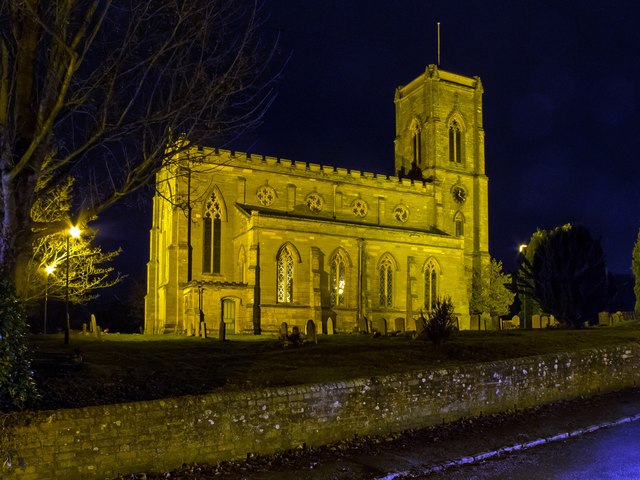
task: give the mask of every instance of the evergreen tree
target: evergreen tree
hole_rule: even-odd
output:
[[[596,323],[598,313],[608,308],[613,292],[614,286],[611,275],[606,271],[605,258],[599,240],[595,240],[585,227],[566,224],[540,236],[540,240],[535,249],[532,261],[522,255],[517,284],[518,290],[536,299],[544,311],[554,315],[558,321],[574,328],[581,328],[585,322]]]
[[[635,278],[634,289],[636,300],[634,311],[635,311],[636,315],[640,315],[640,229],[638,235],[632,254],[632,262],[631,267],[633,274]]]

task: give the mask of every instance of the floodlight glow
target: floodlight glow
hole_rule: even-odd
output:
[[[77,226],[73,226],[69,229],[69,233],[71,237],[76,238],[80,237],[80,230]]]
[[[45,268],[47,275],[49,275],[53,273],[55,269],[55,265],[47,265]]]

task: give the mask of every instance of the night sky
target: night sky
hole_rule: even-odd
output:
[[[280,60],[290,57],[276,86],[277,96],[259,129],[224,147],[299,161],[393,174],[393,141],[395,133],[394,89],[423,73],[428,64],[437,63],[437,21],[441,22],[441,69],[472,76],[480,75],[484,88],[484,124],[486,136],[486,171],[489,178],[490,253],[513,269],[519,243],[526,242],[535,228],[551,228],[568,222],[583,224],[602,241],[610,272],[630,274],[630,257],[640,224],[640,139],[640,9],[635,2],[559,1],[534,2],[510,1],[342,0],[266,1],[265,11],[269,16],[263,31],[267,41],[279,33]],[[134,262],[127,261],[128,268],[142,271],[148,256],[148,231],[151,213],[147,212],[148,223],[133,221],[127,228],[136,238],[120,242],[126,260],[133,252]],[[106,235],[116,240],[116,228],[104,223]]]
[[[486,137],[486,169],[489,179],[490,253],[510,268],[514,265],[518,243],[526,242],[536,228],[551,228],[568,222],[584,224],[597,237],[601,237],[610,271],[629,274],[631,253],[640,225],[640,27],[640,8],[633,2],[553,1],[542,2],[397,0],[347,1],[308,0],[297,2],[269,2],[268,34],[280,31],[280,51],[291,54],[275,102],[265,118],[264,125],[238,147],[249,152],[393,175],[393,141],[395,133],[394,89],[424,72],[426,65],[437,62],[437,21],[441,22],[441,69],[482,78],[484,89],[484,122]]]

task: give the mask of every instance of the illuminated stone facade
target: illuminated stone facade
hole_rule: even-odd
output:
[[[469,326],[469,304],[474,276],[489,259],[487,180],[484,170],[484,133],[482,123],[482,88],[480,80],[449,73],[430,65],[423,75],[396,90],[395,176],[391,176],[214,149],[196,148],[176,154],[176,162],[158,173],[151,234],[145,333],[181,332],[198,335],[202,319],[211,332],[224,319],[228,333],[276,332],[282,322],[302,327],[312,318],[323,332],[350,332],[386,320],[388,330],[413,330],[419,313],[430,309],[436,296],[451,296],[461,329]]]

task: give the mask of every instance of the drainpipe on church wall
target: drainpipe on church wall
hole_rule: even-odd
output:
[[[357,306],[357,320],[359,323],[363,320],[365,312],[363,306],[364,273],[364,239],[358,239],[358,283]],[[368,322],[364,322],[365,327],[365,331],[369,332],[368,331]]]
[[[187,282],[191,282],[192,278],[192,217],[191,194],[191,170],[188,164],[187,189]]]

